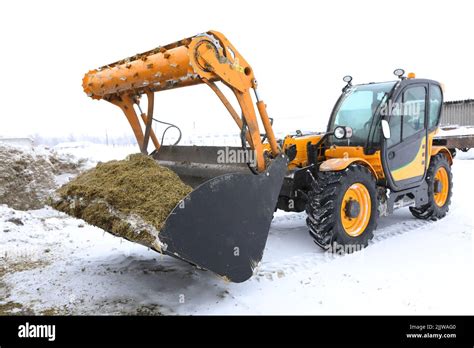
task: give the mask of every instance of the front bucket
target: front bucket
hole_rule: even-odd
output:
[[[161,146],[158,150],[152,151],[151,156],[160,163],[159,164],[172,170],[179,176],[182,181],[194,188],[210,179],[224,174],[235,173],[249,173],[249,168],[243,159],[251,158],[252,150],[242,150],[242,148],[236,147],[202,146]],[[219,159],[221,155],[226,153],[240,154],[241,161],[236,161],[239,163],[222,163]]]
[[[287,158],[284,154],[274,159],[266,172],[257,175],[250,173],[231,173],[218,176],[205,182],[198,186],[175,207],[168,217],[159,235],[160,242],[165,245],[162,250],[165,254],[173,256],[213,272],[233,282],[243,282],[251,277],[254,269],[261,260],[268,235],[271,222],[284,177],[287,170]]]

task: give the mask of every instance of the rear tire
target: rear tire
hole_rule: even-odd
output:
[[[410,207],[410,211],[415,218],[426,220],[431,220],[435,221],[444,217],[449,210],[449,206],[451,202],[452,192],[452,175],[451,168],[447,159],[443,154],[438,154],[431,158],[431,162],[425,179],[428,185],[428,203],[420,207]]]
[[[378,217],[376,183],[374,176],[366,167],[359,165],[351,165],[346,170],[338,172],[319,172],[312,185],[312,189],[308,194],[308,202],[306,208],[309,231],[316,244],[326,250],[349,253],[366,247],[373,236]]]

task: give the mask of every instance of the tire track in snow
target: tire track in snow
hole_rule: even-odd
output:
[[[280,261],[264,262],[259,266],[254,278],[258,281],[265,280],[273,281],[284,277],[289,274],[295,273],[302,270],[308,271],[317,269],[319,265],[331,262],[347,255],[339,255],[326,252],[314,245],[315,249],[314,253],[306,253],[285,258]],[[443,219],[436,221],[412,219],[408,217],[400,222],[395,222],[374,231],[374,237],[369,244],[369,248],[377,247],[377,243],[408,233],[427,228],[433,224],[448,222],[456,216],[449,215]],[[279,234],[286,229],[282,226],[278,225],[288,222],[294,222],[300,220],[304,221],[304,216],[300,215],[291,215],[289,216],[280,216],[275,218],[271,233],[277,232]],[[312,242],[308,236],[308,243]],[[272,249],[265,252],[272,252]]]

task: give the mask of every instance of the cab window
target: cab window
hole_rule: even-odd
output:
[[[400,109],[398,106],[403,104],[401,95],[392,104],[389,114],[390,116],[389,121],[391,136],[387,141],[387,146],[390,147],[400,143],[401,139],[402,123],[402,114]]]
[[[437,85],[431,85],[430,88],[430,105],[429,110],[428,129],[432,129],[438,125],[440,114],[442,102],[442,95],[441,88]]]
[[[426,89],[424,86],[416,86],[414,87],[410,87],[405,90],[403,94],[403,102],[400,107],[402,115],[402,139],[405,139],[423,130],[424,130],[425,118]]]

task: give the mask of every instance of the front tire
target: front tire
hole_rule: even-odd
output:
[[[378,216],[376,182],[374,177],[367,167],[359,165],[351,165],[346,170],[338,172],[319,172],[312,185],[312,189],[308,195],[308,202],[306,208],[309,231],[316,244],[326,250],[333,248],[333,251],[338,251],[334,248],[342,247],[346,254],[364,248],[373,237],[373,231],[375,230]]]
[[[442,154],[437,154],[436,156],[432,157],[430,165],[425,179],[428,185],[428,203],[420,207],[410,207],[410,211],[415,218],[435,221],[444,217],[449,210],[449,206],[451,202],[452,192],[452,176],[451,167],[446,157]]]

